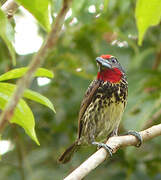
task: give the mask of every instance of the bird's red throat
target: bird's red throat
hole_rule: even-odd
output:
[[[103,80],[105,83],[107,81],[113,83],[118,83],[121,79],[122,75],[121,71],[117,68],[112,68],[114,69],[107,69],[103,70],[100,72],[98,72],[97,77],[98,80]]]

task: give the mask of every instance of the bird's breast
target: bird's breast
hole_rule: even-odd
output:
[[[88,139],[88,141],[92,141],[91,138],[93,138],[98,141],[101,141],[105,139],[119,124],[126,105],[127,89],[127,88],[126,84],[112,84],[108,82],[102,83],[104,82],[102,82],[93,97],[91,102],[85,112],[83,117],[84,125],[82,132],[82,136],[89,136],[84,139]]]

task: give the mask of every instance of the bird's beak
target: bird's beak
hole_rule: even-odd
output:
[[[112,69],[112,67],[109,61],[104,59],[100,57],[97,57],[96,60],[98,64],[102,66],[107,68]]]

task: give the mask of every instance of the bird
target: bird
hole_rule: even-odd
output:
[[[97,66],[98,64],[98,69],[97,78],[91,82],[85,94],[81,104],[79,113],[78,122],[78,133],[76,141],[69,147],[65,151],[59,158],[58,161],[63,164],[69,162],[74,153],[78,150],[81,146],[94,145],[105,148],[110,154],[112,157],[112,150],[109,146],[104,143],[109,137],[113,136],[117,136],[118,130],[119,125],[127,103],[128,89],[128,84],[126,74],[122,67],[117,58],[111,55],[107,54],[106,55],[102,55],[96,58]],[[136,136],[141,143],[140,135],[136,132],[131,132],[127,133]]]

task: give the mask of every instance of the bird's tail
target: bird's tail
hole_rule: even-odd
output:
[[[78,150],[79,146],[77,141],[75,142],[71,145],[71,146],[67,148],[63,154],[59,157],[58,161],[63,164],[69,162],[71,158],[75,151],[76,152]]]

